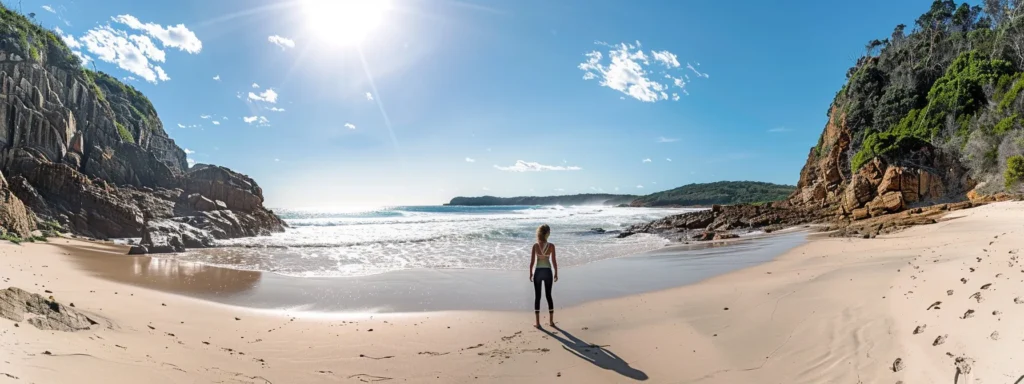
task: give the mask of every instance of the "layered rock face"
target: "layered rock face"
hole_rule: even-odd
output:
[[[40,31],[28,34],[29,40],[22,40],[15,25],[2,25],[0,29],[0,171],[8,178],[0,186],[0,227],[24,236],[35,226],[24,207],[33,212],[37,221],[56,221],[75,233],[97,238],[140,237],[160,231],[166,236],[149,236],[153,239],[172,237],[203,238],[196,241],[182,241],[183,246],[210,246],[209,239],[262,235],[284,230],[284,223],[263,205],[262,189],[250,178],[222,167],[204,166],[188,169],[184,152],[167,135],[151,103],[133,88],[107,75],[82,69],[55,36],[38,42]],[[181,250],[167,244],[148,244],[158,250]]]
[[[950,199],[973,187],[973,182],[967,176],[967,172],[955,157],[944,154],[936,148],[926,145],[909,154],[898,164],[889,164],[877,157],[865,164],[855,173],[851,171],[850,156],[857,148],[851,148],[851,132],[845,124],[846,117],[839,107],[833,107],[830,119],[823,132],[819,146],[811,149],[807,161],[801,171],[797,189],[785,202],[787,206],[806,209],[816,212],[817,217],[836,219],[858,220],[901,211],[915,205],[925,205]]]

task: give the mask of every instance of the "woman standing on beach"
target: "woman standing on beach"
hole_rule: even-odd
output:
[[[548,242],[550,231],[550,227],[546,224],[539,226],[536,232],[538,242],[533,245],[531,253],[530,274],[530,281],[534,283],[535,297],[535,313],[536,327],[540,328],[540,316],[541,288],[542,282],[546,293],[546,298],[549,309],[549,325],[554,326],[553,314],[552,287],[554,282],[557,282],[558,276],[555,246]]]

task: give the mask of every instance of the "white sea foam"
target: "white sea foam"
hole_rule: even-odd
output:
[[[411,268],[433,268],[527,269],[529,261],[529,248],[533,242],[535,228],[544,222],[552,227],[551,242],[557,245],[559,266],[573,266],[599,260],[630,255],[662,247],[667,241],[657,236],[639,235],[619,239],[613,234],[596,234],[593,227],[615,232],[629,225],[685,211],[681,209],[622,208],[589,206],[574,207],[393,207],[360,211],[302,210],[277,210],[291,227],[285,232],[269,236],[221,241],[216,249],[191,251],[176,258],[236,268],[268,271],[295,276],[350,276],[372,274]]]

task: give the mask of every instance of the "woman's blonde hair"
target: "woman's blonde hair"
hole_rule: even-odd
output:
[[[550,234],[550,227],[546,224],[541,224],[537,229],[536,233],[538,242],[547,242],[548,238]]]

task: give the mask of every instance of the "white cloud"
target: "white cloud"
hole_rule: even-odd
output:
[[[374,100],[374,96],[370,92],[366,92],[365,95],[366,99],[371,101]]]
[[[651,51],[651,54],[656,61],[660,62],[664,65],[669,68],[676,68],[681,66],[678,60],[676,55],[666,50],[664,51]]]
[[[180,123],[179,123],[176,125],[180,128],[186,128],[186,126]]]
[[[607,53],[597,50],[585,54],[587,60],[577,66],[584,71],[583,80],[598,79],[601,86],[613,89],[635,99],[646,102],[655,102],[665,100],[679,101],[677,95],[670,95],[666,92],[672,84],[681,88],[687,83],[668,74],[663,75],[665,79],[673,80],[670,84],[665,80],[652,78],[652,72],[648,70],[651,64],[650,59],[667,67],[670,72],[681,66],[675,53],[667,51],[650,51],[650,57],[640,48],[642,44],[638,41],[633,44],[622,43],[615,45],[599,42],[594,43],[607,48]]]
[[[254,83],[250,86],[255,89],[257,89],[261,87],[256,83]]]
[[[788,128],[782,127],[776,127],[778,128],[773,128],[768,130],[768,132],[773,133],[780,133],[789,132],[793,130]]]
[[[636,188],[638,189],[642,189],[645,187],[642,185],[637,185]]]
[[[158,79],[162,81],[166,81],[170,80],[170,78],[163,69],[159,66],[155,66],[154,68],[157,74]]]
[[[648,158],[646,158],[642,160],[642,163],[651,163],[652,161],[652,159]]]
[[[213,80],[218,81],[222,80],[221,79],[221,78],[218,73],[218,75],[213,76]]]
[[[215,125],[219,125],[222,123],[219,121],[215,121],[217,120],[211,122],[213,123],[211,124]]]
[[[97,56],[99,60],[115,64],[119,67],[142,78],[151,83],[156,83],[159,77],[156,71],[157,66],[151,63],[150,60],[158,61],[163,60],[162,52],[153,46],[150,40],[147,44],[148,37],[135,35],[130,36],[123,31],[114,29],[109,26],[102,26],[88,31],[79,40],[87,51]],[[145,47],[139,45],[140,40]]]
[[[52,7],[49,5],[43,5],[41,8],[46,11],[52,13],[56,13],[56,10]]]
[[[528,172],[551,171],[577,171],[583,169],[577,166],[556,166],[544,165],[534,162],[527,162],[519,159],[513,166],[503,167],[496,165],[493,166],[499,170],[513,172]]]
[[[166,52],[155,44],[151,38],[160,42],[163,48],[171,47],[194,54],[200,52],[202,45],[195,34],[182,25],[166,27],[151,23],[142,23],[136,18],[130,15],[120,15],[112,18],[112,21],[126,25],[130,28],[142,31],[146,34],[130,34],[123,30],[115,28],[110,25],[101,25],[87,31],[79,39],[58,29],[56,31],[63,41],[84,64],[92,60],[82,49],[96,56],[99,60],[115,64],[120,68],[154,84],[160,81],[167,81],[171,79],[162,67],[152,63],[162,63],[166,61]]]
[[[554,191],[559,192],[563,192],[566,190],[563,188],[555,188]]]
[[[212,117],[209,115],[201,115],[200,118],[203,119],[209,119]]]
[[[482,187],[482,190],[485,191],[489,191],[491,190],[487,187]]]
[[[187,163],[190,168],[194,166],[196,163],[196,161],[194,159],[190,158],[186,158]]]
[[[183,149],[183,150],[186,155],[194,154],[196,152],[186,148]]]
[[[674,101],[678,101],[680,100],[680,96],[676,93],[672,93],[672,100]]]
[[[679,140],[678,138],[673,138],[659,137],[657,140],[658,143],[670,143],[675,142]]]
[[[687,63],[686,67],[695,73],[697,77],[700,77],[709,78],[709,74],[699,72],[696,68],[689,63]],[[700,66],[699,62],[697,65]]]
[[[274,160],[275,162],[279,162],[281,160],[279,158],[275,158]]]
[[[137,79],[133,76],[127,76],[122,78],[123,81],[132,82],[137,81]]]
[[[268,41],[273,44],[277,45],[279,47],[283,50],[295,47],[295,43],[293,40],[277,35],[273,35],[268,37]]]
[[[164,27],[154,23],[141,23],[136,17],[129,15],[120,15],[112,18],[116,22],[122,23],[133,29],[144,31],[150,36],[160,41],[164,47],[172,47],[193,54],[199,53],[202,49],[202,43],[193,32],[182,24],[172,26]]]
[[[54,29],[55,31],[69,48],[74,50],[75,49],[81,49],[81,43],[75,39],[71,34],[65,34],[63,30],[58,27]]]
[[[615,191],[619,191],[619,187],[615,187],[614,189]]]
[[[472,163],[476,162],[476,160],[472,158],[466,157],[465,160],[467,162]]]
[[[354,124],[350,123],[346,123],[345,122],[344,127],[349,129],[351,130],[355,130],[356,128],[356,126]]]
[[[285,112],[285,110],[284,108],[272,107],[268,110],[275,112]]]
[[[228,117],[224,116],[223,115],[222,120],[223,120],[227,121],[228,119]]]
[[[261,101],[269,103],[276,103],[278,98],[278,94],[272,89],[266,89],[265,91],[258,94],[251,92],[248,93],[248,98],[252,100]]]
[[[672,160],[673,159],[669,158],[664,159],[668,162],[672,162]]]
[[[250,116],[248,117],[243,117],[244,122],[251,125],[255,124],[257,126],[269,126],[269,121],[266,117],[262,116]]]

